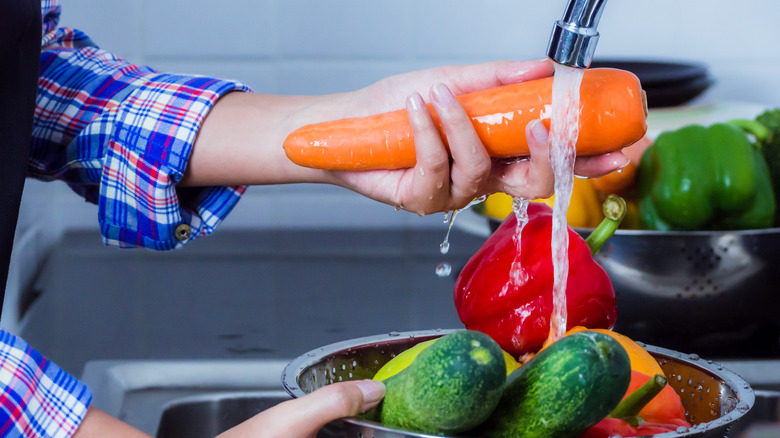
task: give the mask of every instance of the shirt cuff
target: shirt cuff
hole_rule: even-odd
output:
[[[150,76],[146,83],[134,90],[119,107],[102,171],[99,199],[99,219],[104,242],[109,245],[123,247],[144,247],[157,250],[167,250],[177,248],[198,237],[210,234],[229,213],[245,191],[245,186],[223,186],[177,189],[176,184],[184,174],[197,133],[207,113],[222,96],[233,91],[251,91],[241,83],[210,78],[167,74]]]
[[[73,436],[86,414],[93,395],[86,386],[51,362],[21,339],[0,329],[0,411],[0,435],[18,437],[42,437],[63,438]]]

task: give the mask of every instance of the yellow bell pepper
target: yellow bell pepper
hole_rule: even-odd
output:
[[[626,214],[619,228],[624,229],[635,230],[640,229],[641,225],[640,221],[639,208],[638,204],[636,200],[626,200],[626,208],[627,206]]]
[[[567,214],[567,221],[570,227],[587,228],[595,228],[603,219],[602,204],[598,193],[592,185],[590,180],[575,178],[572,193],[570,204]],[[512,213],[512,197],[503,193],[494,193],[487,198],[484,204],[484,215],[498,220],[502,220]],[[554,196],[546,199],[535,200],[535,202],[542,202],[552,207],[554,200]]]

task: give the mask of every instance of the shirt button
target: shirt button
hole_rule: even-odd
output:
[[[178,241],[182,242],[190,239],[192,232],[190,226],[186,224],[180,224],[175,231],[175,237]]]

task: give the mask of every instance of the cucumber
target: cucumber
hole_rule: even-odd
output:
[[[379,419],[384,425],[427,434],[450,435],[470,430],[488,418],[500,400],[506,380],[506,367],[502,349],[490,337],[480,332],[463,330],[445,335],[419,353],[412,363],[401,371],[385,380],[386,394],[379,406]]]
[[[628,388],[631,376],[630,360],[624,348],[610,336],[590,331],[584,331],[564,337],[542,351],[530,361],[508,377],[505,390],[499,404],[488,420],[480,427],[477,436],[539,438],[575,438],[605,417],[617,406]]]
[[[420,352],[427,348],[440,338],[436,338],[419,343],[400,353],[389,361],[377,371],[372,380],[383,381],[403,370],[411,364]],[[502,350],[505,362],[507,375],[521,366],[510,354]]]

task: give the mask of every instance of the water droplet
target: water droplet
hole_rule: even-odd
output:
[[[747,404],[743,402],[737,405],[737,410],[738,410],[743,413],[745,413],[749,411],[750,410],[750,406]]]
[[[423,167],[420,167],[419,170],[420,175],[423,176],[425,175],[425,172]]]
[[[449,250],[450,246],[450,244],[448,240],[444,240],[440,245],[440,253],[443,254],[447,254]]]
[[[393,332],[388,333],[389,336],[394,337],[400,336],[400,333],[398,332],[393,331]]]
[[[447,277],[451,274],[452,270],[452,268],[450,264],[445,262],[443,262],[438,265],[437,266],[435,272],[437,276],[442,277]]]
[[[401,210],[401,206],[397,204],[395,205],[394,206],[395,211],[399,211]]]
[[[696,361],[700,359],[700,358],[701,357],[696,354],[689,354],[688,357],[691,360]]]
[[[682,427],[678,427],[676,430],[677,433],[684,433],[688,431],[688,428],[686,427],[680,426]]]

